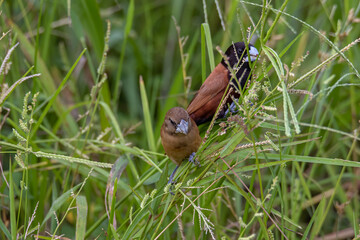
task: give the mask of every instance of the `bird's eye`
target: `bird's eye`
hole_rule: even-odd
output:
[[[169,120],[170,121],[172,125],[176,126],[176,124],[170,117]]]

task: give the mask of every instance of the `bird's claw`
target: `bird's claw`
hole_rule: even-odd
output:
[[[177,170],[179,166],[180,165],[176,166],[176,167],[171,174],[169,178],[168,184],[172,185],[170,187],[170,191],[169,191],[171,195],[174,195],[174,193],[171,189],[171,187],[175,184],[174,177]],[[189,162],[193,163],[196,166],[201,166],[199,162],[195,159],[195,152],[193,152],[189,157]]]
[[[171,190],[172,186],[173,185],[175,184],[174,177],[175,174],[179,166],[176,166],[172,173],[171,174],[169,178],[168,184],[170,184],[170,191],[169,191],[171,195],[175,195],[173,191]]]
[[[225,112],[225,115],[224,116],[228,115],[229,111],[230,112],[234,114],[238,112],[239,111],[235,108],[237,107],[235,102],[232,102],[228,108]],[[238,101],[238,99],[235,99],[235,101]]]
[[[179,166],[176,166],[176,167],[171,174],[169,178],[168,184],[174,185],[173,184],[175,183],[173,179],[176,172]]]
[[[229,107],[229,110],[233,113],[235,113],[239,111],[236,109],[237,106],[235,102],[232,102]],[[237,101],[238,101],[238,99],[234,99]]]
[[[198,162],[196,158],[195,160],[195,152],[194,152],[189,156],[189,160],[188,161],[192,163],[196,166],[199,166],[200,168],[201,165],[199,161]]]

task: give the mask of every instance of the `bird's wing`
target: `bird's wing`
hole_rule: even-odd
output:
[[[229,82],[228,77],[228,71],[220,62],[205,81],[193,99],[190,103],[187,110],[190,115],[195,112],[204,107],[207,103],[212,102],[212,100],[220,94],[221,94],[220,99],[224,93],[227,86]]]

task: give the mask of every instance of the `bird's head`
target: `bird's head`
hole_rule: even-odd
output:
[[[258,50],[251,44],[248,44],[249,53],[249,57],[248,55],[245,44],[244,42],[238,42],[231,44],[231,46],[226,50],[225,54],[227,57],[228,62],[232,68],[236,67],[237,66],[241,66],[243,62],[255,61],[259,54]],[[227,67],[228,66],[225,59],[222,59],[222,64]]]
[[[191,126],[190,116],[188,114],[186,110],[180,107],[174,107],[168,111],[165,117],[164,124],[165,131],[172,135],[175,134],[182,134],[187,135]]]

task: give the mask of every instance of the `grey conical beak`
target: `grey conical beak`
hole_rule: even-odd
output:
[[[254,47],[252,46],[250,46],[249,51],[250,57],[248,58],[246,58],[245,62],[249,62],[249,58],[251,62],[254,61],[255,61],[259,54],[258,50]]]
[[[178,124],[176,128],[175,133],[181,133],[187,135],[188,131],[188,122],[182,119],[181,120],[179,124]]]

